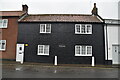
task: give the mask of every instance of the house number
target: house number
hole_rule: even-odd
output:
[[[67,47],[64,45],[59,45],[59,47]]]

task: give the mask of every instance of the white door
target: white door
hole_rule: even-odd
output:
[[[116,64],[120,64],[120,46],[118,45],[113,45],[112,48],[112,56],[113,62],[111,63]]]
[[[17,44],[16,57],[16,62],[19,62],[23,63],[24,55],[24,44]]]

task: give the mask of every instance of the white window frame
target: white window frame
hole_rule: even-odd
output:
[[[6,40],[2,40],[0,40],[0,51],[5,51],[6,49]],[[4,41],[5,43],[5,48],[3,49],[1,49],[2,43]]]
[[[51,33],[51,24],[49,24],[50,26],[49,25],[50,29],[50,32],[47,32],[46,28],[48,24],[40,24],[40,33]],[[41,25],[44,25],[45,27],[45,32],[41,31]]]
[[[49,45],[38,45],[38,50],[37,55],[46,55],[48,56],[49,55],[49,51],[50,47]],[[44,47],[43,48],[43,53],[39,53],[40,51],[39,52],[40,48],[39,50],[40,46]],[[48,46],[48,53],[46,54],[45,53],[44,49],[45,51],[45,46]]]
[[[92,25],[90,24],[75,24],[75,34],[92,34]],[[82,33],[82,25],[85,25],[85,33]],[[87,26],[90,26],[91,32],[87,32]],[[77,32],[77,26],[80,26],[80,32]]]
[[[92,46],[79,45],[75,45],[75,56],[88,56],[92,56]],[[82,54],[82,46],[86,46],[85,47],[86,50],[84,51],[86,51],[85,54],[85,55]],[[87,51],[87,47],[91,47],[91,54],[87,54],[88,52]],[[80,47],[80,52],[79,50],[80,54],[77,54],[77,47]]]
[[[0,19],[2,23],[0,23],[0,28],[7,28],[8,26],[8,19]],[[6,25],[4,22],[5,20],[6,21]],[[4,27],[4,23],[5,25]]]

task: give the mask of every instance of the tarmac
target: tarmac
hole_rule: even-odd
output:
[[[14,61],[1,61],[2,71],[2,78],[106,78],[104,79],[109,78],[109,79],[112,78],[118,78],[120,70],[120,67],[117,65],[95,65],[93,68],[91,65],[85,64],[58,64],[56,67],[54,64],[42,63],[25,62],[22,64],[18,62]]]

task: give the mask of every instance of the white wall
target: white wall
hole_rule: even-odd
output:
[[[112,45],[117,44],[119,44],[118,39],[118,25],[107,25],[107,29],[108,39],[108,60],[112,60]],[[119,29],[120,29],[120,28],[119,27]]]

